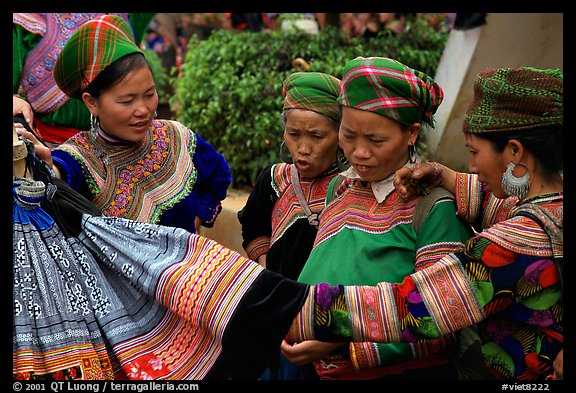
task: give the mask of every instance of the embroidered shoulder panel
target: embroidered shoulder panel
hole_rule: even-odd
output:
[[[386,233],[398,225],[403,224],[411,224],[413,216],[416,200],[405,202],[400,198],[396,192],[392,192],[381,204],[377,202],[369,185],[364,185],[359,181],[353,181],[347,189],[327,206],[321,217],[322,224],[318,232],[315,242],[314,247],[323,241],[333,236],[344,229],[352,229],[374,234]]]
[[[178,122],[166,120],[154,120],[150,128],[150,132],[144,140],[133,147],[119,147],[106,144],[100,138],[96,139],[88,132],[78,133],[65,144],[60,145],[57,149],[65,151],[72,155],[83,167],[86,180],[94,196],[93,202],[106,216],[123,217],[142,222],[158,223],[162,213],[176,204],[190,193],[197,178],[197,171],[193,163],[193,157],[196,145],[196,134]]]
[[[300,219],[306,219],[306,215],[301,207],[290,179],[290,165],[283,163],[272,166],[272,187],[278,195],[278,199],[275,204],[272,215],[272,244],[278,239],[282,237],[286,230],[295,222]],[[301,179],[301,187],[310,209],[314,213],[319,213],[323,210],[328,186],[333,177],[338,173],[330,172],[324,176],[315,178],[312,180]]]

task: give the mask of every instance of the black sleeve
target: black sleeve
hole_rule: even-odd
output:
[[[258,379],[261,375],[265,368],[277,361],[278,351],[282,340],[287,333],[293,320],[297,315],[303,305],[309,290],[309,286],[286,278],[278,274],[265,269],[242,299],[225,331],[223,339],[223,350],[217,362],[205,379],[228,379],[243,380]]]
[[[259,175],[252,191],[248,198],[245,206],[238,213],[238,218],[242,228],[243,247],[245,248],[252,240],[262,236],[271,236],[272,232],[271,220],[272,216],[272,211],[277,198],[276,194],[272,188],[272,178],[271,171],[272,165],[265,167]]]

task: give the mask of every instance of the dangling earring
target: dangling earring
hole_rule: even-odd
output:
[[[283,141],[280,146],[280,158],[284,163],[291,164],[293,163],[293,160],[290,153],[285,144],[285,141]]]
[[[507,165],[507,168],[502,177],[502,187],[505,193],[511,196],[515,196],[520,200],[526,196],[530,187],[530,178],[527,166],[523,163],[519,161],[518,165],[523,166],[526,170],[526,174],[521,177],[514,177],[513,171],[516,166],[512,161]]]
[[[411,164],[413,164],[417,162],[417,154],[415,144],[410,144],[408,148],[409,158],[410,165]]]
[[[336,159],[336,161],[339,172],[343,172],[349,168],[350,164],[342,149],[338,147]]]
[[[156,119],[158,115],[158,114],[156,110],[153,115],[153,116],[152,120]]]
[[[98,117],[93,115],[94,114],[90,113],[90,122],[91,126],[90,131],[92,137],[95,138],[98,134],[100,130],[100,123]]]

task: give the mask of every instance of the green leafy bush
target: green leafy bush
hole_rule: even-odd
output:
[[[447,37],[429,27],[416,19],[410,26],[409,32],[396,37],[384,31],[376,38],[349,38],[334,27],[329,26],[316,35],[311,35],[297,31],[287,32],[279,30],[265,33],[233,33],[227,30],[216,30],[208,39],[200,41],[193,36],[190,41],[180,74],[171,81],[174,87],[174,93],[169,99],[170,105],[178,120],[200,135],[224,155],[230,165],[233,176],[233,187],[239,188],[252,186],[258,174],[265,165],[279,161],[279,149],[283,133],[280,124],[280,116],[283,100],[281,94],[283,80],[294,71],[293,60],[300,57],[310,65],[309,71],[325,72],[341,78],[345,62],[358,56],[382,56],[394,58],[412,67],[434,76]]]

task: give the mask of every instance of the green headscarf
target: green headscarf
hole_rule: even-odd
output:
[[[340,80],[328,74],[316,72],[297,72],[288,76],[283,83],[282,93],[284,97],[284,109],[303,109],[313,111],[324,115],[340,123],[341,115],[340,106],[337,100],[340,90]]]
[[[132,31],[128,23],[120,17],[113,15],[102,15],[85,23],[69,38],[57,59],[54,70],[54,79],[62,91],[69,97],[80,98],[82,92],[104,69],[115,61],[126,55],[137,52],[142,52],[134,42]]]
[[[467,133],[483,133],[525,130],[548,126],[563,126],[563,73],[558,69],[548,69],[542,70],[530,67],[515,68],[487,69],[480,72],[475,82],[473,99],[464,118],[463,131]]]
[[[377,113],[392,119],[405,126],[420,122],[433,127],[434,123],[433,115],[443,99],[443,90],[432,78],[420,71],[414,70],[394,59],[379,57],[359,57],[346,63],[344,70],[339,101],[344,106]]]

